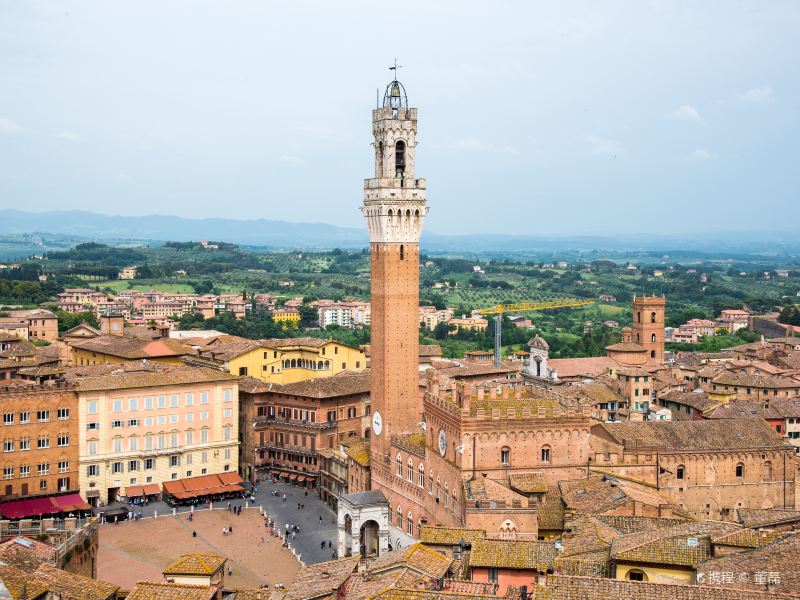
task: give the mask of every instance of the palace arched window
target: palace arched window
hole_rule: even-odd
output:
[[[424,488],[425,484],[425,478],[424,465],[420,464],[418,468],[418,486],[422,488]]]
[[[500,455],[502,465],[510,465],[510,448],[506,446],[501,448]]]
[[[541,449],[541,462],[544,464],[549,464],[551,460],[551,449],[549,445],[544,445]]]
[[[676,479],[680,480],[684,480],[685,478],[685,466],[683,465],[679,465],[676,469]]]
[[[743,478],[744,476],[744,464],[740,462],[736,464],[735,471],[735,476],[738,478]]]
[[[397,476],[402,477],[403,473],[402,457],[399,453],[396,458],[396,472]]]
[[[407,464],[407,480],[411,482],[413,482],[414,478],[414,470],[413,463],[412,459],[409,458]]]

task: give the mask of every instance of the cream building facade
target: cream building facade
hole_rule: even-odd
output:
[[[124,495],[127,487],[161,483],[190,477],[238,471],[238,379],[228,374],[210,369],[150,364],[127,364],[77,369],[69,376],[77,386],[79,421],[79,489],[91,504],[108,503]]]

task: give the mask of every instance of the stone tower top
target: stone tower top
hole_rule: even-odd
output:
[[[373,144],[375,155],[374,177],[364,181],[365,194],[362,211],[367,221],[371,243],[418,243],[427,209],[425,198],[426,181],[415,177],[415,164],[417,124],[417,109],[409,107],[404,86],[395,79],[387,85],[382,106],[372,111]]]

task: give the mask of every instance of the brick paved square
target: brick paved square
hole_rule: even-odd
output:
[[[140,580],[163,581],[162,570],[180,555],[193,552],[214,553],[227,557],[232,570],[232,577],[226,576],[226,587],[257,587],[264,583],[273,584],[280,581],[288,585],[300,564],[288,549],[281,547],[280,539],[270,536],[266,531],[258,509],[243,509],[240,516],[234,516],[223,509],[195,511],[192,523],[188,521],[186,514],[114,524],[101,525],[99,536],[98,578],[130,589]],[[233,527],[233,533],[227,537],[222,534],[223,527]],[[192,531],[197,531],[197,537],[192,537]]]

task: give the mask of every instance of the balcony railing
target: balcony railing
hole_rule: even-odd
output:
[[[253,423],[254,426],[276,424],[312,430],[324,430],[331,429],[336,427],[336,421],[314,422],[278,417],[263,416],[254,418]]]
[[[283,445],[273,442],[265,442],[262,444],[255,445],[255,450],[259,451],[264,449],[281,451],[286,452],[290,452],[312,456],[316,456],[317,452],[304,446]]]

